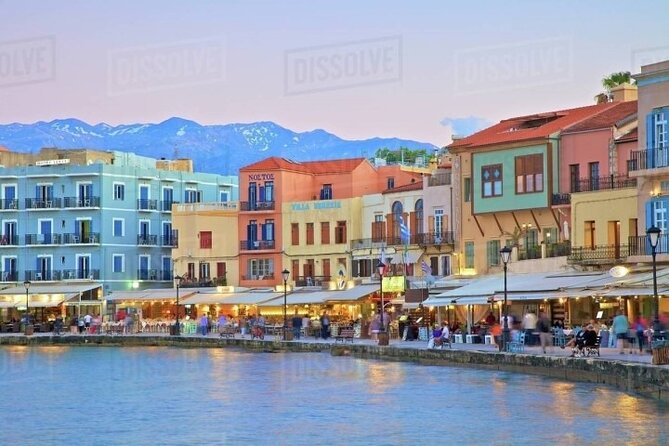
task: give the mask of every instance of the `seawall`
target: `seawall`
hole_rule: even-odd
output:
[[[429,350],[410,348],[387,347],[350,343],[344,345],[331,343],[266,341],[243,339],[222,339],[210,337],[126,336],[37,336],[29,337],[18,336],[0,336],[0,346],[38,346],[61,345],[84,346],[135,347],[158,346],[188,348],[213,348],[230,347],[262,352],[329,352],[335,356],[352,356],[362,358],[413,362],[432,365],[470,367],[539,375],[566,381],[588,382],[608,385],[623,391],[637,394],[669,403],[669,367],[594,358],[576,358],[523,354],[457,350]]]

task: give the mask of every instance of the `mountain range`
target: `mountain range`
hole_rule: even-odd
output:
[[[362,140],[346,140],[320,129],[301,133],[295,132],[271,122],[259,122],[244,124],[202,125],[192,121],[174,117],[157,124],[124,124],[113,126],[103,123],[92,125],[77,119],[64,119],[28,124],[13,123],[0,126],[0,145],[17,152],[37,152],[41,147],[84,148],[130,152],[153,158],[192,158],[196,171],[233,175],[238,173],[239,168],[270,156],[279,156],[299,161],[360,157],[372,157],[378,148],[396,149],[403,147],[414,149],[426,149],[429,153],[438,148],[432,144],[395,138],[373,138]]]

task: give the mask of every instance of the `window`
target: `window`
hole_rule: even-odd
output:
[[[465,243],[465,268],[472,269],[473,269],[475,264],[474,261],[474,242],[470,241],[466,242]]]
[[[347,242],[346,225],[346,221],[338,221],[335,230],[335,243],[338,244],[343,244]]]
[[[225,278],[227,273],[226,262],[217,262],[216,267],[217,267],[216,272],[216,277],[220,279]]]
[[[185,191],[184,202],[187,203],[197,203],[201,201],[201,191],[200,191],[193,189],[186,189]]]
[[[273,259],[250,259],[247,265],[249,278],[255,280],[273,278]]]
[[[321,222],[321,244],[330,244],[330,226],[329,222]]]
[[[580,186],[580,164],[569,164],[570,174],[570,192],[579,192]]]
[[[292,241],[291,242],[293,246],[298,246],[299,244],[299,223],[292,223],[291,226],[291,237]]]
[[[320,199],[323,200],[329,200],[333,198],[332,184],[324,184],[320,192]]]
[[[394,177],[387,177],[387,189],[393,189],[394,187]]]
[[[442,234],[443,230],[443,219],[444,213],[443,209],[435,209],[434,214],[434,229],[436,234]]]
[[[212,247],[212,232],[210,231],[200,231],[199,235],[200,241],[200,249],[211,249]]]
[[[264,183],[264,187],[260,187],[260,200],[258,201],[265,202],[273,202],[274,200],[274,194],[273,190],[274,188],[273,181],[267,181]]]
[[[654,225],[660,229],[661,229],[663,233],[667,231],[667,201],[663,200],[652,201],[653,205],[653,209],[651,217]]]
[[[330,263],[330,259],[322,259],[322,276],[323,274],[325,280],[329,279],[331,275]]]
[[[415,204],[415,221],[411,223],[415,223],[415,227],[411,228],[413,234],[423,233],[424,229],[423,228],[424,223],[423,204],[423,199],[418,199]]]
[[[121,183],[114,183],[113,186],[113,199],[116,200],[124,200],[125,190],[125,185]]]
[[[515,157],[516,192],[518,194],[541,192],[543,191],[543,154],[534,154]]]
[[[113,257],[113,273],[123,273],[125,269],[124,260],[124,255],[122,254],[114,254]]]
[[[272,219],[266,219],[264,224],[262,226],[262,240],[269,241],[273,241],[274,239],[274,220]]]
[[[200,269],[200,273],[199,277],[200,281],[208,281],[210,278],[210,264],[207,262],[201,262],[199,265]]]
[[[116,237],[123,237],[124,235],[124,219],[120,219],[114,218],[113,221],[113,236]]]
[[[502,164],[491,165],[483,166],[481,171],[482,191],[482,195],[484,198],[502,196],[503,174]]]
[[[309,245],[313,245],[314,243],[314,224],[312,223],[306,223],[306,244]]]
[[[499,266],[500,262],[500,240],[492,240],[487,242],[487,248],[488,266]]]
[[[465,179],[464,177],[464,197],[463,195],[464,202],[470,202],[471,200],[471,179],[470,177],[466,177]]]
[[[586,248],[595,249],[596,244],[595,231],[595,221],[584,221],[584,245]]]
[[[195,264],[191,262],[190,261],[187,265],[187,272],[186,276],[190,279],[193,280],[195,277]]]
[[[228,202],[229,200],[229,192],[226,190],[219,190],[219,201],[222,202]]]
[[[654,147],[657,148],[665,148],[667,145],[667,119],[666,115],[664,111],[659,111],[653,115],[654,117],[653,135],[652,135],[655,142]]]
[[[589,165],[589,170],[590,190],[594,191],[599,189],[599,162],[590,162]]]

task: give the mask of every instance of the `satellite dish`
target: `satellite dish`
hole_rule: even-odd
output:
[[[609,275],[615,278],[621,278],[625,276],[629,273],[629,269],[624,266],[621,265],[613,267],[609,270]]]

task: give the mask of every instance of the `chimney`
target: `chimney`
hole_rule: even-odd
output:
[[[637,86],[625,83],[611,89],[610,93],[611,101],[614,102],[621,102],[634,101],[638,99],[638,93]]]

